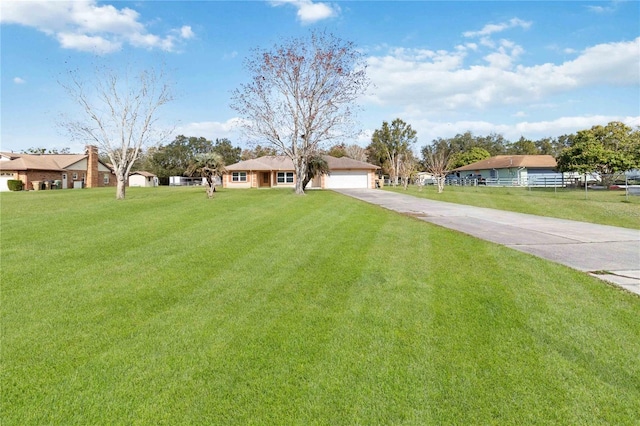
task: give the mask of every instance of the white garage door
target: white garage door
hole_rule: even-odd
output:
[[[368,173],[365,171],[334,171],[327,177],[325,185],[327,189],[350,188],[368,188]]]
[[[0,176],[0,192],[4,192],[9,191],[8,184],[7,185],[8,180],[10,180],[14,178],[11,176]]]

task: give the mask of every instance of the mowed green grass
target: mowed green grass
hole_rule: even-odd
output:
[[[3,193],[0,197],[2,332],[1,407],[2,425],[81,424],[327,424],[637,424],[640,420],[640,298],[579,272],[326,191],[299,197],[286,190],[222,190],[210,201],[201,188],[131,188],[125,201],[115,201],[113,189]]]
[[[636,229],[640,229],[640,196],[626,196],[624,190],[589,190],[586,195],[584,189],[571,189],[535,188],[531,189],[515,187],[455,186],[445,186],[443,193],[439,194],[434,186],[425,186],[421,188],[412,185],[406,190],[402,187],[385,187],[384,189],[435,200],[544,216]]]

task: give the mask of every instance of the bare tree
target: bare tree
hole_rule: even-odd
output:
[[[367,162],[367,149],[358,145],[352,144],[345,146],[345,150],[347,157],[351,158],[358,161]]]
[[[410,182],[416,173],[418,168],[418,164],[412,151],[409,150],[399,155],[398,163],[398,174],[402,180],[404,189],[407,190]]]
[[[284,153],[293,161],[296,178],[295,193],[304,194],[303,183],[306,175],[308,159],[317,154],[322,145],[353,135],[353,123],[355,102],[368,86],[363,57],[351,42],[347,42],[323,32],[312,32],[309,37],[290,40],[269,50],[257,49],[245,64],[252,80],[233,91],[232,106],[243,119],[243,127],[248,137],[260,140],[265,140],[278,151]]]
[[[95,73],[93,81],[87,82],[81,78],[78,71],[70,71],[68,81],[60,82],[70,98],[80,106],[82,113],[79,120],[67,120],[63,123],[73,138],[96,144],[108,157],[113,166],[117,181],[116,199],[124,199],[127,180],[132,166],[140,154],[142,147],[150,141],[160,144],[170,133],[156,128],[158,109],[174,99],[164,73],[153,70],[144,70],[134,75],[127,71],[120,73],[112,69],[98,68]]]
[[[426,171],[432,175],[438,188],[438,193],[443,193],[446,175],[451,171],[453,162],[452,159],[452,149],[445,143],[437,143],[434,140],[434,144],[425,146],[422,150]]]

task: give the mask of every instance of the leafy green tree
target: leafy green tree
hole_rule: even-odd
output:
[[[507,145],[507,154],[518,155],[535,155],[539,154],[538,148],[534,142],[521,136],[519,140],[513,143]]]
[[[204,154],[213,150],[213,145],[211,141],[203,137],[187,137],[183,135],[178,135],[172,142],[164,146],[162,145],[148,149],[147,158],[148,169],[162,179],[167,179],[171,176],[182,176],[198,154]]]
[[[451,138],[438,138],[432,142],[443,149],[443,144],[447,146],[447,150],[450,154],[450,165],[455,168],[496,155],[500,155],[506,153],[506,148],[509,144],[501,134],[491,134],[487,136],[475,136],[468,131],[462,134],[458,134]]]
[[[201,176],[206,179],[207,184],[206,189],[208,197],[212,198],[215,192],[215,185],[219,183],[220,178],[226,171],[225,165],[222,157],[218,152],[198,153],[192,160],[185,172],[188,176]]]
[[[61,149],[53,148],[49,149],[42,147],[31,147],[26,150],[23,151],[23,153],[30,154],[70,154],[70,148],[66,147]]]
[[[339,158],[347,156],[345,144],[341,143],[331,147],[327,152],[327,154],[334,157]]]
[[[539,154],[544,155],[551,155],[555,157],[557,156],[554,147],[554,141],[550,138],[544,138],[534,142]]]
[[[620,173],[636,168],[640,168],[640,133],[638,129],[634,130],[620,122],[611,122],[605,126],[595,126],[588,130],[579,131],[571,141],[571,145],[563,150],[557,160],[559,170],[564,172],[571,171],[582,173],[598,173],[604,184],[610,184],[615,178],[615,174]]]
[[[212,148],[212,152],[216,152],[221,155],[225,164],[228,165],[233,164],[239,162],[241,158],[242,150],[240,147],[234,147],[228,139],[224,138],[220,139],[216,139],[215,143]]]
[[[462,134],[457,134],[453,137],[448,139],[438,138],[438,141],[446,141],[450,149],[453,153],[458,152],[463,152],[470,151],[474,147],[478,147],[478,138],[469,131]]]
[[[384,120],[381,128],[374,131],[371,143],[368,148],[373,158],[374,164],[380,165],[390,176],[390,180],[394,186],[398,184],[398,179],[402,160],[407,152],[411,151],[412,147],[417,141],[417,132],[408,124],[399,118],[397,118],[390,124]]]
[[[476,147],[481,148],[489,152],[490,156],[505,154],[507,142],[501,134],[491,134],[487,136],[475,136],[470,132],[468,131],[462,134],[458,134],[452,138],[444,139],[440,138],[439,140],[443,140],[447,142],[453,154],[457,152],[467,152]]]
[[[475,146],[483,148],[489,152],[491,156],[501,155],[506,153],[506,148],[509,143],[501,134],[492,133],[492,134],[482,137],[476,137],[476,142]]]
[[[274,147],[268,146],[262,146],[258,144],[251,149],[244,149],[241,154],[241,160],[244,161],[261,157],[266,156],[274,156],[278,155],[278,151]]]
[[[568,148],[571,144],[571,140],[576,135],[570,134],[572,135],[562,135],[558,137],[552,138],[548,137],[540,139],[534,142],[539,155],[551,155],[555,158],[558,158],[563,149]]]
[[[467,151],[461,152],[457,152],[451,155],[451,167],[455,169],[455,168],[460,167],[480,161],[491,157],[490,153],[486,149],[482,148],[476,146]]]

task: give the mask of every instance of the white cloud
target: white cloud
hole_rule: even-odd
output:
[[[561,117],[555,120],[531,122],[523,121],[511,124],[495,123],[483,120],[462,120],[450,122],[424,120],[411,120],[411,125],[418,133],[418,150],[422,147],[429,144],[434,140],[440,138],[448,138],[470,131],[473,135],[484,136],[494,133],[500,134],[510,141],[516,141],[522,136],[529,139],[536,140],[548,137],[556,137],[566,134],[575,133],[580,130],[588,129],[596,125],[604,125],[612,121],[620,121],[631,127],[640,126],[640,117],[596,115],[592,116],[575,116]]]
[[[339,15],[340,10],[339,6],[321,2],[314,2],[310,0],[275,0],[270,2],[272,6],[291,5],[297,9],[297,18],[304,24],[310,24]]]
[[[121,49],[121,42],[113,42],[105,39],[99,36],[90,36],[83,34],[78,34],[61,32],[57,34],[57,38],[61,46],[61,47],[71,49],[102,54],[112,53]]]
[[[138,47],[171,51],[176,51],[176,37],[172,35],[161,36],[149,33],[144,24],[140,22],[140,14],[134,10],[126,7],[119,9],[111,5],[98,5],[97,0],[54,1],[46,0],[36,0],[32,1],[16,1],[2,2],[0,20],[4,24],[18,24],[35,28],[44,33],[57,39],[63,48],[105,54],[120,50],[125,43]],[[194,36],[190,26],[184,26],[179,29],[170,31],[180,35],[181,39],[186,40]]]
[[[633,41],[601,44],[587,48],[574,59],[557,65],[550,63],[529,66],[514,64],[524,50],[519,46],[503,40],[498,48],[484,56],[487,65],[465,65],[467,50],[458,48],[451,52],[404,49],[390,49],[386,55],[368,57],[368,74],[377,89],[375,93],[365,100],[378,105],[400,104],[407,108],[421,109],[426,113],[463,108],[482,109],[498,105],[529,104],[549,96],[566,93],[595,84],[637,87],[640,80],[640,37]]]
[[[613,1],[610,6],[594,6],[590,5],[586,6],[587,9],[592,12],[600,14],[605,13],[612,13],[616,11],[617,9],[617,1]]]
[[[194,37],[195,35],[190,26],[183,26],[180,30],[180,34],[183,39],[189,39]]]
[[[220,138],[228,138],[234,142],[238,139],[240,133],[241,119],[235,117],[223,122],[215,121],[197,122],[193,122],[176,128],[175,133],[187,136],[200,136],[211,139]]]
[[[223,60],[230,60],[235,58],[238,56],[238,52],[237,51],[233,51],[229,53],[225,53],[223,56]]]
[[[488,24],[484,26],[481,30],[477,31],[468,31],[463,33],[463,37],[485,37],[495,33],[501,32],[512,28],[519,27],[524,29],[528,29],[532,24],[531,22],[525,21],[518,18],[513,18],[506,22],[501,23],[497,24]]]
[[[507,69],[511,68],[512,62],[520,56],[524,52],[523,48],[508,40],[501,40],[500,45],[497,50],[485,56],[484,59],[488,62],[490,67],[502,69]]]
[[[17,84],[25,84],[26,82],[27,81],[20,77],[14,77],[13,80],[14,83]]]
[[[595,45],[584,50],[575,60],[564,63],[558,67],[559,72],[565,75],[570,76],[577,80],[579,84],[596,83],[605,83],[622,85],[637,84],[640,80],[640,46],[640,36],[633,41],[627,42],[607,43]]]

